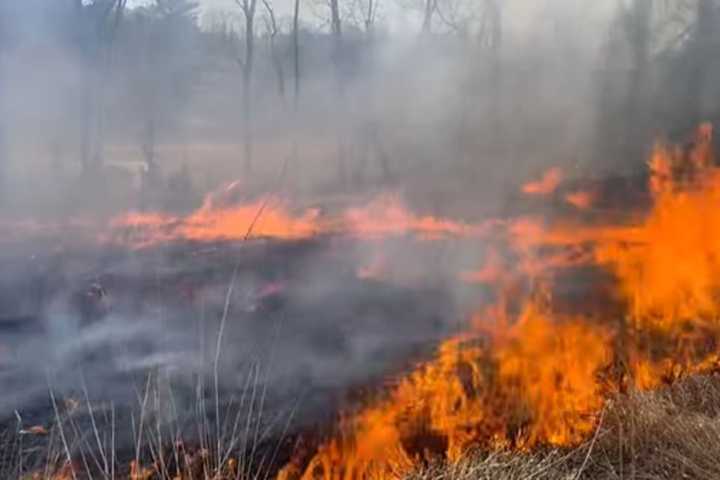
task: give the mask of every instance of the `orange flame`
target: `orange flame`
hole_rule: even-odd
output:
[[[522,188],[522,192],[528,195],[546,196],[545,195],[553,194],[562,182],[564,175],[561,169],[557,167],[553,167],[545,172],[539,180],[526,183]]]
[[[203,242],[241,240],[249,234],[254,238],[265,237],[279,239],[301,239],[323,234],[346,234],[364,239],[375,239],[396,236],[411,235],[424,240],[435,240],[453,237],[475,237],[487,235],[496,222],[489,222],[479,225],[426,215],[419,215],[412,212],[396,194],[386,194],[378,196],[363,207],[350,207],[340,214],[339,219],[321,218],[318,209],[309,209],[297,215],[290,212],[282,201],[272,198],[237,204],[226,198],[235,188],[234,184],[217,194],[209,194],[199,209],[184,218],[153,212],[148,213],[130,212],[111,221],[112,240],[138,247],[145,247],[173,241],[183,240]]]
[[[481,235],[487,231],[488,225],[476,225],[427,215],[423,216],[417,215],[410,211],[398,196],[386,194],[376,198],[363,207],[353,207],[346,210],[343,217],[345,228],[352,234],[366,238],[373,238],[411,234],[415,234],[424,239],[435,239],[451,237],[464,237]]]
[[[381,398],[342,419],[338,434],[319,446],[308,462],[293,461],[279,474],[282,479],[316,479],[397,478],[436,458],[454,462],[471,449],[532,448],[544,445],[571,446],[580,443],[593,432],[608,394],[628,388],[653,388],[686,375],[720,369],[720,353],[715,347],[720,341],[720,230],[720,170],[712,164],[711,127],[703,124],[690,148],[680,149],[657,143],[650,164],[649,190],[655,201],[650,211],[634,224],[575,227],[567,225],[554,226],[530,217],[501,222],[505,244],[518,261],[509,261],[490,249],[484,269],[463,275],[464,280],[498,285],[498,302],[472,321],[473,328],[440,344],[434,358],[412,370]],[[554,310],[553,299],[544,280],[557,268],[582,264],[608,268],[616,277],[618,292],[628,308],[626,315],[603,320],[603,311],[568,317]],[[530,299],[518,310],[518,296],[512,288],[512,277],[533,279]],[[541,181],[526,193],[555,190],[554,181]]]
[[[310,209],[297,216],[291,214],[279,200],[268,198],[240,205],[216,205],[213,196],[209,194],[200,208],[184,218],[155,213],[144,213],[132,212],[113,220],[111,226],[115,234],[114,240],[119,240],[137,247],[145,247],[167,242],[181,240],[207,242],[243,239],[247,237],[256,238],[295,239],[305,238],[315,235],[320,228],[317,222],[319,211]]]
[[[710,127],[702,126],[689,152],[657,143],[650,163],[650,190],[655,194],[655,204],[644,222],[637,226],[624,229],[624,242],[607,242],[598,247],[597,258],[600,263],[611,265],[620,280],[621,291],[631,303],[633,314],[638,320],[666,326],[688,319],[711,319],[717,317],[720,286],[720,236],[720,169],[712,165]]]
[[[595,200],[595,196],[592,192],[584,191],[576,191],[578,192],[573,192],[566,195],[565,198],[566,203],[580,210],[587,210],[591,208]]]
[[[410,472],[419,461],[431,461],[435,455],[455,462],[473,447],[500,448],[512,445],[525,449],[541,444],[563,445],[581,440],[594,428],[596,412],[602,407],[603,399],[595,377],[610,359],[609,336],[602,330],[573,319],[554,321],[536,303],[529,303],[515,325],[508,329],[495,332],[488,346],[484,346],[476,335],[466,334],[444,342],[438,349],[434,360],[420,366],[395,386],[387,397],[344,421],[341,434],[320,447],[303,474],[290,465],[281,473],[280,478],[339,479],[400,477]]]

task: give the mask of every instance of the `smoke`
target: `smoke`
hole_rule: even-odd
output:
[[[331,34],[326,3],[303,1],[296,63],[290,1],[276,4],[273,18],[260,1],[256,12],[253,57],[250,64],[243,16],[235,3],[195,6],[190,1],[137,2],[122,11],[114,1],[29,0],[0,3],[0,230],[5,242],[0,284],[0,416],[45,400],[48,386],[70,395],[87,385],[93,396],[135,401],[133,385],[149,371],[165,371],[189,398],[199,382],[207,387],[217,369],[223,393],[243,390],[250,365],[262,365],[262,382],[275,402],[305,396],[318,412],[340,393],[402,369],[459,326],[488,293],[461,283],[457,273],[477,267],[486,254],[483,240],[453,237],[427,243],[407,234],[371,241],[327,235],[296,242],[252,241],[246,248],[232,242],[179,242],[136,251],[96,242],[117,214],[131,210],[172,214],[174,219],[199,208],[204,195],[235,179],[241,187],[234,203],[251,203],[271,192],[299,210],[316,206],[327,219],[380,193],[392,192],[403,198],[409,210],[474,224],[489,217],[524,207],[517,194],[522,183],[550,167],[562,167],[572,178],[639,166],[651,135],[694,122],[692,111],[653,114],[654,98],[671,107],[685,98],[683,75],[668,67],[673,59],[646,65],[634,37],[621,29],[643,21],[609,2],[467,2],[443,0],[424,30],[422,2],[387,3],[370,22],[364,2],[342,2],[342,36]],[[680,56],[687,43],[679,42],[670,53]],[[78,224],[91,232],[81,242]],[[705,85],[701,98],[714,97]],[[213,360],[220,344],[219,365]]]
[[[162,9],[147,1],[117,16],[107,1],[75,3],[35,1],[4,7],[3,17],[11,24],[3,50],[4,210],[6,214],[72,214],[133,208],[189,208],[170,187],[174,177],[187,173],[197,191],[208,191],[229,177],[242,178],[249,191],[263,189],[288,164],[287,175],[294,190],[313,193],[347,182],[360,187],[398,181],[413,191],[451,188],[470,174],[487,189],[506,185],[528,168],[580,161],[590,147],[596,102],[595,70],[607,23],[607,8],[574,6],[564,2],[551,2],[541,8],[510,1],[492,26],[488,11],[453,1],[434,20],[432,37],[419,38],[416,27],[390,28],[399,13],[419,15],[422,9],[388,3],[378,14],[372,38],[365,33],[361,4],[343,6],[343,38],[339,54],[323,27],[324,6],[305,3],[301,21],[299,98],[294,98],[294,65],[289,4],[275,5],[278,34],[270,40],[267,10],[257,8],[250,125],[245,125],[241,66],[245,52],[241,14],[236,5],[191,8],[192,1],[164,2]],[[250,129],[254,172],[244,172],[244,141]],[[75,181],[90,169],[103,166],[102,181]],[[497,38],[483,37],[482,29],[498,30]],[[491,192],[484,200],[496,199],[501,192]]]

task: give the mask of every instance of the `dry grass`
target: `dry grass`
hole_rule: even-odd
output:
[[[698,376],[687,379],[672,387],[652,392],[634,393],[608,402],[595,436],[583,445],[571,451],[553,450],[531,453],[511,453],[474,454],[458,464],[450,466],[435,466],[412,476],[410,480],[465,480],[486,479],[501,480],[534,479],[538,480],[553,479],[635,479],[639,480],[662,479],[720,479],[720,376]]]
[[[118,408],[112,404],[93,404],[85,391],[76,398],[58,398],[50,391],[54,416],[50,426],[25,425],[18,413],[17,425],[5,425],[5,430],[0,429],[0,480],[233,480],[268,477],[257,473],[271,470],[270,466],[277,462],[278,448],[269,448],[278,437],[284,436],[290,421],[287,411],[272,417],[264,408],[265,391],[259,367],[249,368],[242,392],[220,403],[216,394],[204,395],[202,391],[213,391],[212,387],[199,385],[191,411],[179,412],[177,399],[169,385],[156,377],[149,377],[143,389],[137,392],[137,406]],[[215,405],[219,405],[221,414],[215,415]]]
[[[482,454],[474,455],[463,461],[451,466],[437,466],[415,474],[407,480],[517,480],[531,479],[542,480],[574,478],[574,473],[569,465],[567,456],[558,451],[532,454],[504,453]]]
[[[720,479],[720,376],[696,376],[664,389],[618,397],[608,402],[594,436],[575,449],[550,449],[528,453],[511,452],[475,453],[455,465],[436,465],[415,474],[406,480],[463,480],[638,479]],[[15,434],[0,434],[0,478],[64,480],[89,478],[142,480],[224,480],[246,478],[268,478],[261,472],[271,459],[250,459],[253,446],[237,432],[258,428],[248,416],[227,417],[220,437],[211,433],[213,423],[204,413],[197,425],[200,441],[192,450],[179,440],[183,432],[161,429],[156,413],[157,394],[151,390],[141,396],[141,415],[132,417],[137,463],[134,468],[131,461],[120,462],[112,451],[115,420],[113,411],[94,412],[96,422],[82,424],[78,413],[61,408],[55,425],[48,430],[41,455],[27,455],[33,451],[32,437]],[[73,456],[72,470],[68,468],[67,453]]]

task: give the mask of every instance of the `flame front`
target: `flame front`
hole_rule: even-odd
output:
[[[310,209],[298,215],[292,215],[280,200],[269,198],[242,204],[226,206],[215,206],[209,196],[200,208],[185,217],[176,217],[153,212],[145,213],[134,212],[122,216],[112,221],[113,240],[139,247],[146,247],[179,240],[202,242],[228,241],[264,237],[283,239],[300,239],[310,237],[318,233],[317,210]]]
[[[624,230],[624,241],[604,244],[598,250],[598,261],[612,266],[619,279],[622,291],[631,304],[633,317],[639,321],[670,327],[685,320],[716,322],[718,309],[718,293],[720,289],[720,170],[712,164],[711,149],[711,127],[702,126],[690,151],[686,151],[659,143],[655,147],[650,164],[650,188],[655,200],[654,206],[644,223]]]
[[[530,217],[496,223],[517,262],[491,248],[486,265],[478,271],[460,274],[465,281],[495,286],[497,303],[476,315],[467,331],[442,343],[431,360],[417,366],[379,398],[342,418],[336,435],[319,445],[313,456],[293,459],[279,474],[284,479],[329,479],[398,478],[433,460],[454,462],[471,450],[531,449],[545,445],[567,447],[579,444],[593,434],[607,397],[629,389],[646,389],[677,380],[684,375],[715,370],[719,366],[717,345],[720,340],[720,212],[720,170],[712,164],[711,126],[702,125],[690,149],[680,149],[658,142],[650,162],[649,191],[654,203],[631,224],[575,225],[565,222],[551,226]],[[553,271],[570,266],[585,266],[610,272],[615,278],[614,292],[625,311],[616,316],[587,307],[581,315],[562,313],[553,298]],[[560,172],[550,172],[539,182],[526,185],[523,190],[529,194],[546,195],[558,188]],[[579,197],[565,200],[582,209],[587,203]],[[517,283],[524,280],[526,295],[518,295]]]
[[[477,225],[428,215],[422,216],[413,213],[396,194],[381,194],[362,207],[354,206],[348,207],[335,217],[321,218],[319,210],[311,208],[296,214],[280,199],[270,197],[248,202],[218,202],[217,197],[236,187],[232,185],[215,194],[209,194],[199,209],[184,217],[178,217],[155,212],[134,212],[122,215],[111,222],[111,241],[127,244],[140,248],[182,240],[200,242],[230,241],[262,237],[289,240],[303,239],[319,235],[332,234],[347,235],[367,240],[406,235],[425,240],[435,240],[453,237],[476,237],[486,235],[493,226],[493,222]]]
[[[456,461],[473,448],[497,449],[510,447],[528,449],[542,444],[565,445],[581,441],[594,428],[596,412],[602,407],[603,399],[596,376],[611,360],[610,334],[603,329],[574,318],[552,319],[539,302],[529,302],[514,325],[506,329],[501,319],[484,317],[475,320],[487,325],[494,324],[488,338],[473,334],[465,334],[441,343],[434,360],[421,365],[395,386],[388,396],[344,421],[339,435],[320,447],[304,471],[291,464],[282,472],[281,477],[311,479],[319,478],[340,479],[401,477],[421,463],[441,458]]]

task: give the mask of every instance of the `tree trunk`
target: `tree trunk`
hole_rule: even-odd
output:
[[[332,32],[335,37],[341,37],[342,33],[340,14],[338,0],[330,0],[331,14],[331,24]]]
[[[465,73],[462,80],[457,133],[457,144],[461,150],[463,167],[460,171],[466,180],[475,183],[480,175],[488,176],[488,171],[478,171],[477,148],[483,149],[488,155],[498,159],[501,166],[508,153],[502,130],[502,77],[501,60],[502,34],[502,10],[497,0],[483,0],[484,9],[481,19],[481,27],[474,42],[465,45],[468,60]],[[481,136],[477,135],[475,112],[482,112],[482,116],[485,134]],[[489,92],[488,101],[477,93],[477,85],[487,83]],[[492,170],[498,174],[502,174],[499,168]]]
[[[285,75],[282,60],[278,54],[275,41],[279,32],[273,8],[267,0],[263,0],[269,20],[270,31],[269,40],[270,54],[272,63],[276,77],[278,90],[278,94],[284,108],[286,107],[286,86]]]
[[[300,64],[299,32],[300,0],[295,0],[294,4],[293,23],[293,30],[292,34],[293,50],[294,90],[294,113],[297,114],[299,102],[301,77]]]
[[[274,37],[271,41],[271,53],[272,59],[277,81],[278,89],[278,94],[281,100],[284,110],[287,106],[286,89],[285,72],[283,68],[282,61],[277,52]]]
[[[693,128],[700,122],[707,121],[708,112],[703,109],[703,96],[707,80],[708,60],[714,57],[714,31],[717,24],[717,12],[712,0],[699,0],[697,8],[697,23],[695,33],[689,53],[691,65],[688,80],[688,103],[690,121],[694,124],[689,127]]]
[[[372,36],[374,28],[375,10],[375,4],[374,0],[368,0],[368,4],[367,9],[365,23],[366,34]]]
[[[156,133],[156,124],[154,116],[155,109],[151,107],[150,113],[147,117],[143,133],[142,149],[145,162],[145,168],[141,175],[140,202],[140,210],[144,210],[150,206],[149,203],[151,191],[158,185],[158,175],[157,166],[155,161]]]
[[[346,103],[344,97],[345,95],[342,74],[342,28],[338,0],[330,0],[331,20],[331,29],[333,42],[332,57],[335,73],[335,79],[338,99],[337,104],[340,111],[340,120],[338,123],[338,142],[337,149],[338,175],[341,186],[347,184],[347,174],[346,157],[347,153],[345,125],[346,116],[344,110]]]
[[[437,0],[425,0],[425,8],[423,21],[422,28],[422,33],[427,34],[431,33],[432,25],[432,20],[436,10],[437,10]]]
[[[295,6],[293,9],[293,69],[294,76],[293,89],[293,105],[294,113],[297,114],[298,107],[298,103],[300,99],[300,0],[295,0]]]
[[[633,64],[629,82],[626,117],[630,123],[626,129],[625,144],[626,154],[635,159],[642,159],[644,155],[644,147],[649,130],[647,110],[649,97],[647,90],[649,77],[652,0],[635,0],[633,7],[629,29],[630,46]]]
[[[299,162],[299,124],[298,120],[301,85],[301,71],[300,56],[299,33],[300,0],[294,0],[293,16],[292,39],[293,71],[293,89],[292,132],[291,161],[291,168],[296,168]],[[301,170],[295,170],[297,176]]]
[[[253,142],[252,109],[252,80],[254,64],[255,43],[254,26],[254,20],[256,0],[251,0],[245,9],[245,59],[243,69],[243,85],[242,89],[243,105],[244,152],[245,172],[248,175],[252,173],[253,167]]]
[[[503,37],[503,21],[501,8],[497,0],[487,0],[489,19],[491,26],[491,31],[489,35],[490,70],[491,108],[492,135],[496,142],[502,142],[501,110],[502,94],[502,77],[501,52]],[[497,150],[501,151],[505,148],[501,145],[496,145]]]
[[[107,3],[107,9],[90,11],[88,19],[91,23],[94,33],[91,40],[97,45],[87,45],[86,48],[96,49],[91,55],[91,63],[86,90],[83,94],[82,131],[82,165],[85,172],[89,169],[97,171],[101,168],[104,160],[105,124],[105,86],[109,80],[113,63],[113,52],[115,36],[122,21],[127,2],[127,0],[114,0]],[[85,15],[83,3],[77,0],[76,7],[79,15]],[[112,23],[108,26],[107,21],[114,12]]]
[[[81,151],[81,165],[83,173],[87,173],[90,168],[91,144],[91,123],[92,101],[92,82],[88,79],[92,76],[86,71],[87,80],[83,89],[82,96],[80,127],[81,143],[80,147]]]

